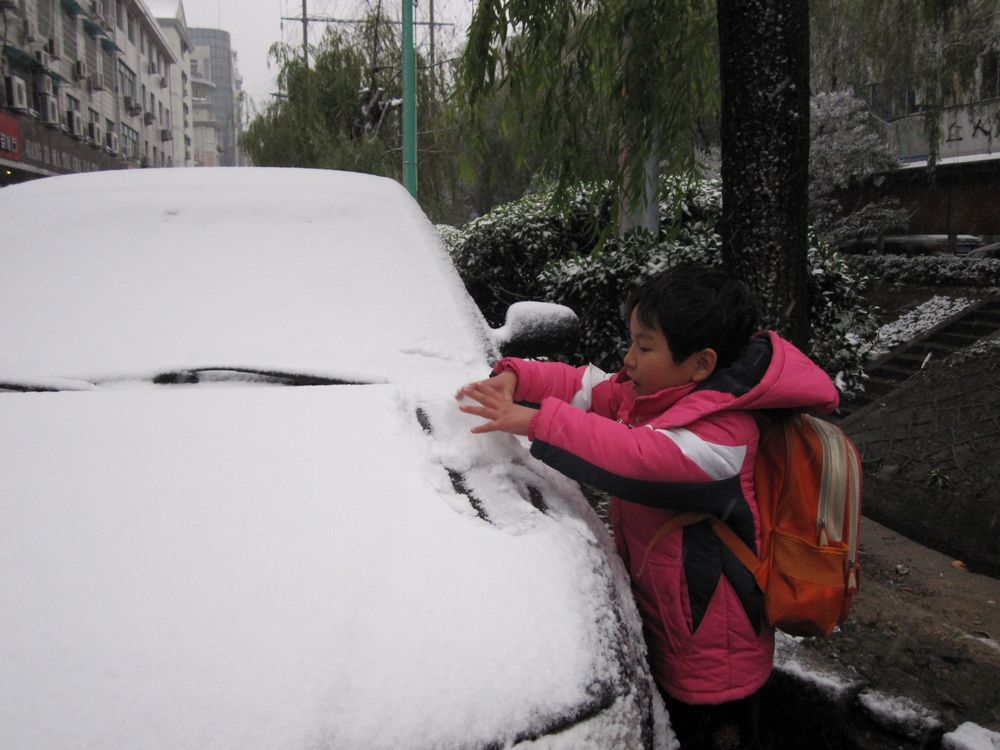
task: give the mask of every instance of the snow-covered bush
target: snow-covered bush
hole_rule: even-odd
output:
[[[1000,287],[1000,259],[974,259],[943,255],[916,256],[876,255],[845,255],[846,262],[856,273],[873,278],[878,278],[889,284],[911,284],[931,286]]]
[[[877,356],[888,352],[898,345],[911,341],[919,335],[970,306],[974,303],[973,299],[964,297],[954,298],[941,295],[936,295],[930,299],[911,309],[895,320],[880,327],[872,354]]]
[[[906,226],[909,218],[894,199],[882,199],[857,207],[844,207],[840,201],[844,191],[869,181],[883,179],[879,176],[895,168],[898,163],[897,155],[882,125],[872,115],[864,102],[848,90],[816,94],[811,97],[810,136],[809,222],[813,230],[824,242],[839,247],[861,237],[872,236],[893,228]]]
[[[608,184],[586,184],[580,186],[563,211],[552,209],[551,193],[535,193],[501,206],[465,225],[458,236],[443,237],[446,246],[468,290],[491,325],[502,325],[507,307],[517,301],[541,298],[540,274],[549,262],[592,251],[595,228],[608,226],[613,197]]]
[[[537,194],[498,208],[446,238],[446,243],[467,287],[493,326],[501,323],[508,304],[521,299],[538,299],[568,305],[580,315],[582,336],[573,361],[589,361],[608,369],[617,369],[627,345],[627,327],[621,305],[631,289],[648,276],[680,262],[695,261],[721,266],[721,239],[715,228],[721,212],[721,185],[718,180],[670,177],[660,180],[660,230],[657,237],[637,230],[621,241],[608,235],[612,197],[605,185],[581,186],[563,213],[551,208],[551,194]],[[862,389],[862,365],[874,341],[876,326],[862,307],[860,294],[866,279],[825,244],[814,240],[809,251],[813,339],[809,352],[848,393]]]

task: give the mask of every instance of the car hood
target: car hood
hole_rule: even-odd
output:
[[[617,700],[637,678],[619,671],[628,627],[636,628],[620,566],[607,567],[608,537],[572,484],[527,460],[521,444],[509,436],[473,437],[450,396],[381,385],[289,388],[173,387],[0,395],[0,446],[7,466],[0,474],[0,544],[6,581],[0,593],[0,724],[11,747],[175,748],[480,746],[539,735],[569,725]]]

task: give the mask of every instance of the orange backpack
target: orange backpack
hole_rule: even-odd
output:
[[[761,523],[761,553],[759,557],[718,517],[705,513],[680,513],[662,526],[650,540],[645,557],[665,535],[695,522],[708,521],[719,538],[753,574],[764,595],[764,611],[768,624],[794,636],[827,636],[846,618],[859,586],[860,511],[862,484],[860,455],[852,441],[835,425],[803,413],[791,417],[763,422],[755,467],[755,487]]]

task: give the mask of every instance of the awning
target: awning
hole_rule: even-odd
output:
[[[102,25],[98,22],[86,15],[83,16],[83,27],[86,33],[95,38],[99,38],[106,35],[106,33]]]
[[[61,0],[61,2],[66,11],[75,15],[85,15],[87,12],[81,4],[75,0]]]
[[[113,53],[122,53],[124,52],[115,42],[110,36],[103,36],[99,40],[104,50]]]
[[[5,54],[12,64],[32,68],[39,67],[34,55],[12,44],[8,44],[3,49]]]

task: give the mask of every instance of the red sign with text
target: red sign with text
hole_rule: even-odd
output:
[[[0,113],[0,158],[18,161],[21,159],[22,140],[20,122],[14,117],[7,114]]]

